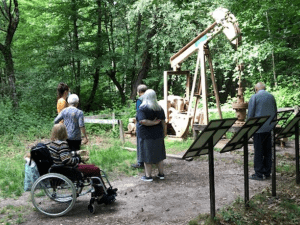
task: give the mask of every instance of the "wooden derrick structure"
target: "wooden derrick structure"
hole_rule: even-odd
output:
[[[236,18],[226,9],[222,8],[218,8],[210,15],[214,18],[215,22],[170,58],[170,64],[174,71],[164,71],[164,100],[160,101],[166,115],[166,123],[172,125],[177,137],[184,137],[187,133],[189,129],[189,125],[195,122],[202,124],[208,124],[209,120],[208,112],[207,93],[206,61],[208,63],[211,75],[210,78],[212,82],[217,107],[220,119],[222,119],[222,115],[219,98],[218,89],[215,80],[212,59],[210,54],[209,43],[214,37],[223,32],[233,47],[237,48],[241,40],[241,35]],[[178,110],[174,111],[174,107],[170,106],[172,105],[171,96],[168,96],[168,77],[171,75],[185,75],[187,78],[185,98],[181,101],[188,103],[188,106],[184,107],[185,110]],[[190,71],[181,71],[181,64],[191,55],[196,52],[198,52],[198,54],[194,76],[192,82],[192,87],[190,88]],[[197,107],[200,101],[201,97],[203,107],[201,112],[197,112]],[[196,96],[195,106],[193,108],[193,100]],[[198,77],[199,66],[201,70],[199,78]]]
[[[185,136],[188,132],[190,124],[193,125],[194,123],[203,124],[208,124],[209,120],[208,109],[208,104],[206,66],[206,62],[209,66],[210,74],[210,78],[212,82],[216,104],[220,119],[222,119],[222,115],[219,98],[219,92],[215,80],[212,59],[210,53],[209,42],[220,33],[223,32],[233,47],[236,49],[241,45],[241,33],[236,19],[234,15],[224,8],[218,8],[210,14],[216,21],[170,58],[170,63],[173,70],[171,71],[164,71],[164,99],[159,101],[159,103],[165,111],[167,125],[173,128],[176,137],[181,138]],[[186,90],[185,97],[175,96],[168,96],[168,78],[173,75],[180,76],[186,76]],[[244,66],[240,65],[236,65],[240,73],[238,96],[238,102],[233,104],[233,108],[237,111],[237,116],[240,122],[242,121],[245,116],[247,105],[244,101],[241,84],[241,72]],[[190,71],[181,71],[181,65],[188,57],[197,52],[198,54],[195,71],[192,81],[191,81]],[[135,134],[135,121],[132,121],[128,126],[128,133]],[[203,107],[201,111],[197,109],[201,99]],[[195,104],[193,108],[193,101],[195,97]],[[200,69],[200,75],[198,76],[199,67]],[[190,82],[193,85],[190,87]]]

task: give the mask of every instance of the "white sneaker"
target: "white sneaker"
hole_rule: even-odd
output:
[[[161,180],[165,179],[164,174],[160,175],[162,174],[157,174],[159,175],[155,176]]]

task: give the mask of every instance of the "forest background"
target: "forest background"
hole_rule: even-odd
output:
[[[86,115],[98,113],[103,110],[122,112],[127,110],[134,117],[134,103],[137,85],[144,83],[158,93],[158,99],[163,99],[163,71],[171,69],[169,61],[170,57],[215,21],[209,14],[219,7],[228,8],[236,17],[242,32],[242,45],[236,51],[232,48],[224,35],[219,35],[210,42],[210,47],[221,103],[232,103],[237,93],[238,79],[238,72],[235,68],[237,62],[245,64],[242,79],[246,101],[253,92],[253,85],[259,81],[265,82],[268,88],[275,96],[279,107],[291,107],[299,104],[299,72],[300,46],[299,42],[300,24],[300,2],[289,0],[241,0],[237,1],[221,0],[121,0],[0,0],[0,98],[0,135],[10,134],[13,139],[16,134],[24,135],[41,136],[43,130],[50,131],[56,112],[56,88],[59,82],[68,83],[72,93],[78,94],[81,102],[80,107]],[[184,95],[185,79],[174,76],[169,80],[170,94]],[[182,64],[182,70],[190,70],[194,74],[196,63],[196,54]],[[210,94],[210,106],[214,107],[214,95]],[[210,84],[209,93],[213,91]]]

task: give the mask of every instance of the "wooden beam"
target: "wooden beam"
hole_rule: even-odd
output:
[[[217,25],[217,22],[215,22],[205,30],[202,32],[190,42],[175,54],[170,58],[170,61],[172,61],[181,54],[192,45],[193,45],[206,34],[211,30]]]
[[[166,123],[170,122],[169,121],[168,106],[168,71],[164,71],[164,98],[165,102],[164,103],[164,107],[166,119]]]
[[[197,78],[197,75],[198,73],[200,60],[201,56],[200,56],[203,51],[203,49],[201,52],[201,49],[198,49],[198,54],[196,66],[195,71],[192,87],[189,103],[189,105],[187,115],[190,116],[191,111],[192,107],[192,103],[194,95]]]
[[[195,38],[170,58],[171,68],[172,66],[173,70],[176,70],[176,66],[182,62],[199,48],[194,44],[203,37],[218,24],[215,21],[214,23],[201,33]]]
[[[220,105],[219,94],[216,82],[215,80],[213,67],[209,48],[207,45],[207,50],[206,54],[209,64],[211,74],[211,78],[214,90],[214,93],[216,100],[217,107],[219,115],[219,118],[222,119],[222,114]]]
[[[205,60],[205,56],[204,47],[205,46],[201,45],[201,49],[199,49],[199,53],[201,51],[200,57],[201,65],[201,80],[202,92],[203,110],[204,119],[203,122],[207,125],[209,121],[208,115],[208,111],[207,94],[207,82],[206,75]]]

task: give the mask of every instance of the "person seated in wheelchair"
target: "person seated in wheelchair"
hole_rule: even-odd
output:
[[[66,127],[63,123],[59,123],[54,125],[51,136],[51,142],[47,144],[54,166],[51,167],[52,172],[57,172],[62,174],[68,177],[72,180],[76,180],[83,185],[83,180],[88,179],[92,177],[96,177],[99,179],[94,179],[92,184],[93,184],[95,191],[91,193],[97,198],[97,202],[100,204],[102,203],[109,204],[115,201],[115,198],[117,189],[112,189],[111,187],[107,189],[100,173],[100,169],[94,165],[79,164],[82,163],[86,163],[89,159],[88,152],[83,150],[77,151],[71,151],[69,148],[68,142],[66,141],[68,137]]]

